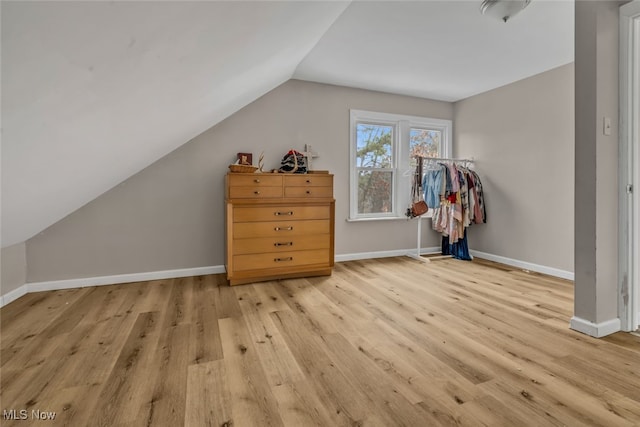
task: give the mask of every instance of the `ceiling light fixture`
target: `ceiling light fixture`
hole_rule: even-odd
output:
[[[480,9],[481,13],[499,18],[506,23],[510,18],[528,6],[531,0],[483,0]]]

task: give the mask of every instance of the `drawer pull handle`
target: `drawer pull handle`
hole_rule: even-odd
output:
[[[311,192],[312,191],[308,190],[307,189],[306,194],[311,194]]]
[[[293,257],[287,257],[285,258],[274,258],[274,262],[278,262],[291,261],[293,260]]]
[[[293,246],[293,242],[277,242],[273,244],[277,247],[286,246]]]
[[[290,211],[286,212],[275,212],[274,214],[277,216],[281,216],[285,215],[287,216],[291,216],[295,213],[293,211]]]
[[[310,184],[312,182],[310,181],[312,180],[308,179],[307,178],[306,183]]]
[[[260,183],[260,179],[254,179],[255,184],[256,183]]]
[[[293,230],[293,226],[288,226],[290,227],[275,227],[274,230],[277,231],[291,231]]]
[[[260,191],[254,191],[254,194],[259,195],[260,193]]]

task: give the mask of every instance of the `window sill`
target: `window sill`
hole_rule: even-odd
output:
[[[363,218],[347,218],[345,222],[359,222],[380,221],[406,220],[416,219],[414,218],[409,218],[405,215],[397,217],[385,217]],[[432,218],[433,214],[433,209],[429,209],[429,211],[423,215],[419,217],[421,219]]]
[[[408,220],[409,218],[405,216],[399,216],[397,217],[384,217],[362,218],[348,218],[347,217],[346,222],[361,222],[380,221],[385,221],[404,220]]]

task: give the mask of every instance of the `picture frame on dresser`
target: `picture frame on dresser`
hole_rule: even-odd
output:
[[[241,152],[237,153],[237,160],[239,164],[246,165],[253,165],[252,154],[253,153],[239,153]]]

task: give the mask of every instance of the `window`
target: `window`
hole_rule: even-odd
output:
[[[357,209],[358,214],[367,215],[387,214],[393,211],[393,190],[395,157],[393,153],[395,133],[393,125],[388,125],[359,122],[356,125],[356,170],[358,186]]]
[[[417,165],[416,156],[427,157],[441,157],[440,141],[442,140],[442,131],[428,128],[411,128],[409,142],[410,164],[413,169]]]
[[[350,220],[383,219],[405,218],[404,213],[410,199],[412,172],[416,165],[415,156],[448,157],[451,152],[450,145],[451,121],[356,110],[351,110],[350,165]]]

